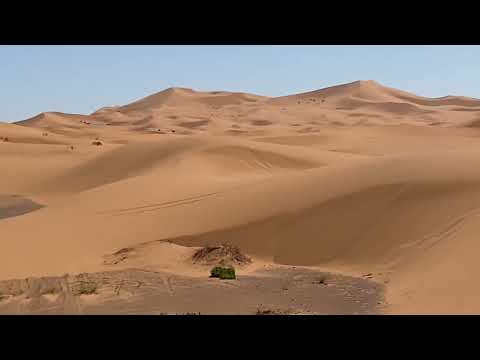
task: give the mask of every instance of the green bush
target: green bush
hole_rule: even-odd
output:
[[[211,276],[209,277],[213,277],[223,279],[236,279],[235,270],[233,267],[227,267],[215,266],[211,271]]]

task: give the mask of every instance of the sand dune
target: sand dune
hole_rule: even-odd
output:
[[[14,143],[37,144],[68,144],[72,140],[62,136],[52,136],[53,134],[47,131],[43,131],[39,129],[27,127],[21,127],[17,125],[13,124],[5,123],[0,123],[0,141],[7,143]]]
[[[239,272],[255,276],[259,267],[290,265],[360,277],[365,274],[386,288],[387,313],[479,313],[480,288],[473,279],[480,273],[475,256],[480,204],[480,185],[478,116],[480,100],[462,97],[425,98],[380,85],[372,81],[361,81],[306,93],[276,98],[229,92],[202,92],[174,87],[124,106],[105,107],[89,115],[45,113],[15,124],[0,124],[0,165],[2,169],[0,207],[19,215],[0,218],[0,280],[124,270],[132,267],[196,277],[204,276],[205,269],[187,262],[191,248],[227,242],[237,245],[255,261]],[[117,262],[105,261],[118,252],[133,255]],[[12,202],[11,195],[21,195],[22,202]],[[23,209],[26,203],[43,205]]]
[[[476,107],[480,106],[480,99],[469,98],[460,96],[448,96],[437,98],[428,98],[419,96],[400,90],[384,86],[375,81],[369,80],[364,80],[351,83],[329,87],[324,89],[270,100],[273,102],[289,100],[308,100],[317,98],[325,101],[326,104],[332,101],[337,101],[347,97],[354,99],[362,100],[368,102],[405,102],[418,105],[431,106],[442,106],[451,105]]]
[[[125,106],[116,108],[116,111],[124,112],[128,113],[129,112],[149,109],[149,110],[167,105],[168,106],[182,106],[195,104],[198,105],[216,106],[235,105],[240,104],[245,101],[256,101],[262,98],[261,97],[248,94],[237,94],[225,92],[213,92],[215,93],[198,92],[191,89],[183,88],[169,88],[169,89],[159,92]]]

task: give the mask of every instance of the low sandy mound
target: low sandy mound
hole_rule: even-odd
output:
[[[224,266],[231,265],[241,266],[245,265],[250,264],[252,260],[248,257],[242,253],[238,247],[227,244],[224,244],[219,246],[207,246],[200,249],[195,252],[192,257],[192,260],[194,263],[207,265],[220,265]]]
[[[39,183],[35,190],[43,192],[63,192],[70,193],[83,191],[132,177],[138,176],[162,162],[175,161],[175,159],[181,152],[190,148],[196,142],[189,139],[184,139],[182,141],[155,143],[151,142],[139,143],[134,143],[122,146],[111,147],[101,146],[94,146],[101,141],[96,140],[90,146],[104,152],[90,160],[85,162],[46,182]]]
[[[36,128],[53,134],[60,135],[70,138],[76,139],[77,138],[91,137],[96,135],[96,129],[93,129],[97,124],[92,116],[86,115],[70,114],[54,112],[45,112],[47,113],[42,113],[32,118],[17,122],[15,124],[25,127]]]
[[[161,241],[152,241],[144,243],[132,245],[102,256],[102,267],[106,270],[113,270],[133,268],[145,268],[162,271],[171,271],[177,274],[183,274],[193,276],[198,275],[198,269],[192,263],[192,257],[197,248],[184,247],[172,243]],[[204,271],[199,275],[204,276]]]
[[[90,142],[95,138],[99,137],[113,143],[118,141],[127,142],[131,139],[133,134],[129,130],[127,126],[136,119],[120,115],[120,120],[117,116],[117,113],[107,115],[103,114],[97,115],[81,115],[49,112],[40,114],[30,119],[20,121],[15,124],[25,128],[38,129],[51,135],[55,135],[55,138],[65,137],[70,142]],[[123,126],[111,126],[115,122]]]
[[[89,121],[90,117],[86,115],[73,114],[69,114],[57,112],[45,112],[31,118],[17,122],[15,123],[18,125],[47,129],[52,128],[60,128],[65,127],[80,128],[82,124],[82,121],[87,122]]]
[[[69,144],[72,140],[64,136],[52,133],[39,129],[25,127],[14,124],[6,123],[0,123],[0,142],[10,143],[31,144]]]

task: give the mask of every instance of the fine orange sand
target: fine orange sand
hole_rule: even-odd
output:
[[[276,98],[229,92],[202,92],[174,87],[125,106],[105,107],[88,116],[47,112],[15,124],[0,123],[0,195],[18,194],[44,206],[25,215],[0,219],[0,280],[88,272],[105,271],[105,257],[123,248],[137,249],[136,256],[121,266],[142,266],[195,276],[199,269],[181,260],[193,251],[185,247],[230,242],[255,259],[254,267],[272,263],[305,266],[356,276],[372,273],[374,280],[386,285],[387,312],[397,314],[480,313],[480,266],[478,262],[480,222],[480,100],[457,96],[426,98],[383,86],[373,81],[360,81],[302,94]],[[101,141],[101,146],[92,145],[92,141]]]

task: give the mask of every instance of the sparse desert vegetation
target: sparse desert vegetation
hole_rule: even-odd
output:
[[[255,315],[299,315],[303,314],[300,311],[292,309],[279,309],[266,306],[262,305],[260,305],[257,309]]]
[[[231,280],[236,279],[235,269],[232,267],[228,267],[216,266],[211,270],[211,274],[210,277],[217,278],[224,280],[227,279],[227,280]]]
[[[196,263],[211,265],[211,264],[228,265],[237,265],[241,266],[251,263],[251,259],[247,256],[241,252],[239,247],[225,243],[221,245],[217,246],[207,246],[200,249],[195,252],[192,258],[193,262]]]
[[[77,281],[72,287],[72,293],[75,295],[88,295],[95,294],[97,291],[97,284],[91,281]]]

